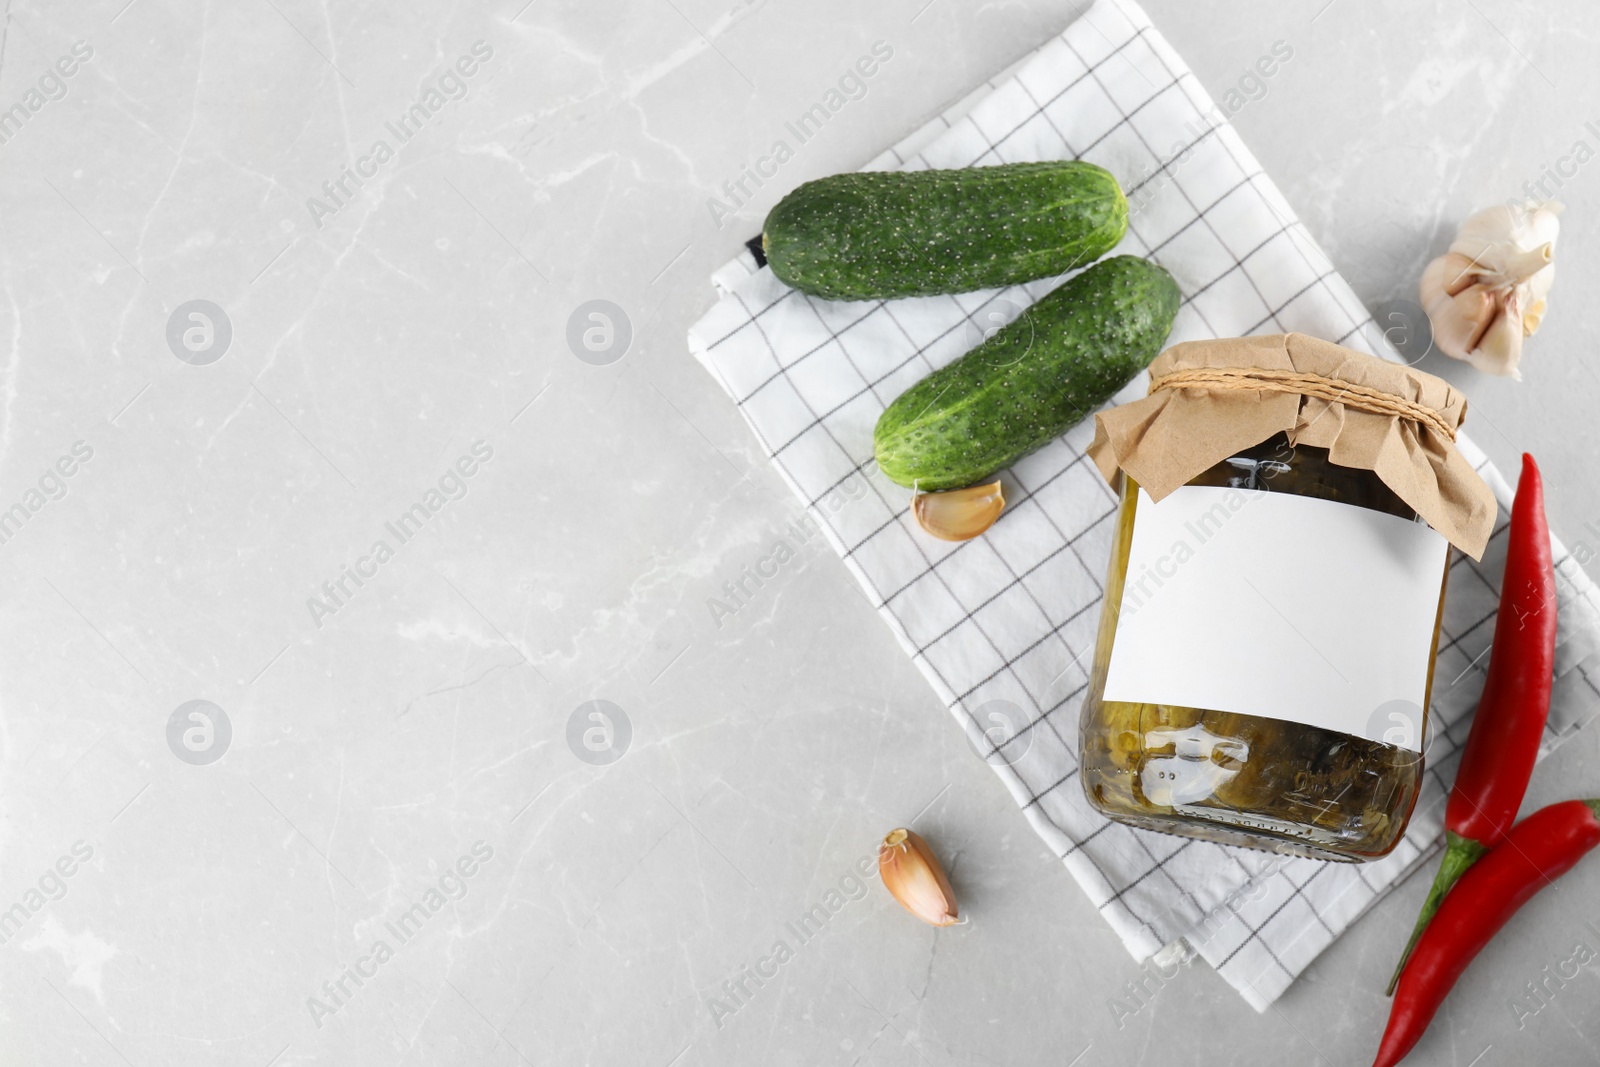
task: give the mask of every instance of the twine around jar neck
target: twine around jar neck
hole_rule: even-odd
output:
[[[1385,391],[1335,378],[1309,373],[1261,368],[1217,367],[1184,369],[1151,378],[1150,393],[1165,389],[1200,388],[1227,390],[1257,390],[1310,396],[1371,413],[1398,417],[1418,422],[1453,442],[1456,436],[1455,430],[1437,410]]]

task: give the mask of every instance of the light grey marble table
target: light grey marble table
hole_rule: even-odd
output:
[[[707,274],[734,254],[778,195],[804,179],[853,167],[1065,25],[1074,4],[660,2],[361,5],[254,0],[220,6],[120,0],[71,5],[8,3],[0,61],[0,111],[0,507],[13,517],[0,533],[0,1063],[10,1065],[587,1064],[1155,1065],[1367,1063],[1387,1008],[1379,988],[1425,887],[1414,879],[1358,924],[1269,1012],[1258,1016],[1202,964],[1128,997],[1142,973],[1017,811],[817,537],[734,615],[716,620],[706,604],[799,518],[736,412],[685,349],[684,331],[711,303]],[[1364,299],[1405,295],[1465,212],[1512,195],[1585,142],[1600,149],[1599,17],[1580,2],[1148,2],[1151,15],[1217,96],[1280,39],[1295,55],[1234,121]],[[1469,392],[1477,440],[1507,469],[1529,448],[1545,467],[1554,522],[1569,541],[1600,547],[1591,288],[1600,283],[1600,168],[1582,166],[1558,193],[1569,206],[1552,310],[1516,385],[1431,356],[1424,365]],[[1456,990],[1414,1063],[1491,1066],[1600,1060],[1600,981],[1589,967],[1519,1019],[1511,1000],[1583,944],[1600,947],[1600,862],[1590,862],[1531,904]],[[937,932],[915,923],[855,867],[885,830],[912,819],[948,859],[970,925]],[[707,205],[879,39],[895,61],[729,219]],[[843,905],[731,1013],[714,1005],[805,911],[838,890]],[[1542,767],[1529,803],[1600,791],[1599,734],[1591,730]],[[632,327],[621,359],[580,361],[566,339],[575,311],[610,300]],[[609,765],[584,745],[593,700],[614,707]]]

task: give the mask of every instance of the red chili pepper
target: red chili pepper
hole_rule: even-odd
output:
[[[1543,808],[1516,825],[1503,840],[1460,878],[1422,935],[1402,975],[1374,1067],[1394,1067],[1419,1041],[1436,1011],[1466,967],[1523,903],[1572,867],[1600,842],[1600,800],[1570,800]]]
[[[1446,849],[1437,875],[1386,992],[1393,992],[1413,947],[1452,885],[1489,849],[1498,843],[1514,821],[1534,765],[1548,713],[1553,680],[1557,611],[1550,539],[1544,511],[1542,479],[1532,456],[1525,453],[1510,520],[1506,561],[1487,677],[1446,810]]]

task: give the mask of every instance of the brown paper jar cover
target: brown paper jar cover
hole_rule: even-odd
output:
[[[1090,455],[1109,483],[1120,468],[1158,501],[1213,465],[1282,431],[1292,444],[1326,448],[1332,464],[1371,471],[1453,545],[1479,560],[1493,528],[1497,507],[1492,491],[1454,446],[1454,434],[1466,415],[1467,399],[1448,382],[1420,371],[1300,333],[1179,343],[1163,352],[1149,367],[1153,390],[1147,397],[1098,414]],[[1192,384],[1196,371],[1220,370],[1212,384]],[[1192,382],[1163,389],[1160,379],[1173,373]],[[1243,372],[1264,371],[1261,381]]]

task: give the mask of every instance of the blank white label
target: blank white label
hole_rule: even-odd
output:
[[[1422,737],[1393,729],[1396,700],[1420,709],[1425,699],[1448,544],[1440,534],[1422,523],[1351,505],[1278,492],[1185,485],[1157,503],[1140,490],[1120,614],[1105,689],[1108,700],[1235,712],[1306,724],[1420,751]]]

